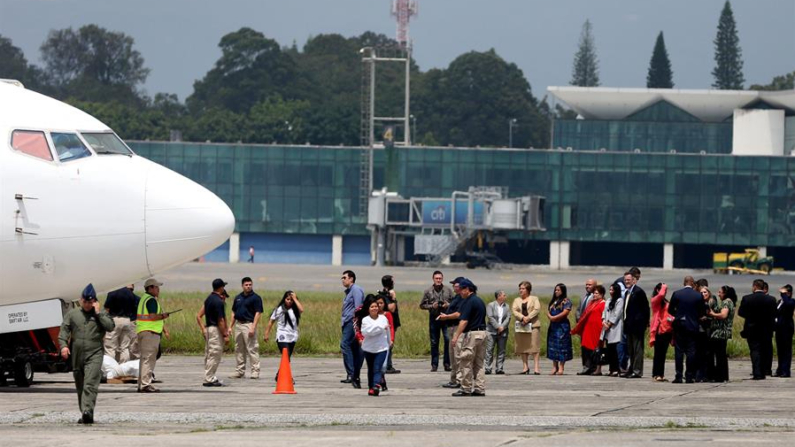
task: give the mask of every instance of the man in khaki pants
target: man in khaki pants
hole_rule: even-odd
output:
[[[453,344],[452,339],[459,323],[459,309],[462,302],[459,285],[460,281],[464,280],[464,277],[458,277],[449,282],[453,285],[454,296],[448,305],[447,309],[439,315],[438,320],[446,322],[448,326],[444,329],[448,332],[448,337],[451,341],[449,344],[449,356],[451,363],[451,372],[450,381],[442,385],[442,387],[449,388],[459,388],[461,384],[460,355],[461,349],[461,340]]]
[[[485,341],[487,336],[486,327],[486,305],[476,294],[477,288],[469,279],[464,279],[459,282],[460,295],[463,300],[459,308],[459,323],[452,341],[455,345],[462,339],[459,356],[460,360],[459,367],[462,373],[461,388],[451,395],[455,397],[470,396],[485,396]]]
[[[225,318],[225,301],[226,293],[224,288],[227,283],[220,279],[215,279],[212,284],[213,291],[205,301],[197,316],[197,321],[206,339],[205,356],[205,368],[203,386],[208,387],[218,387],[225,385],[217,378],[216,373],[222,357],[224,344],[229,340],[228,331]],[[202,317],[206,320],[202,324]]]
[[[140,362],[138,386],[138,392],[145,393],[155,393],[160,391],[152,385],[154,369],[160,344],[161,334],[168,337],[168,332],[164,325],[164,320],[170,316],[163,312],[157,299],[159,296],[161,283],[153,278],[149,278],[144,285],[145,292],[140,301],[137,310],[137,336],[140,353]]]
[[[263,305],[262,298],[253,291],[253,283],[250,277],[245,277],[241,280],[243,292],[235,297],[232,306],[231,326],[229,332],[229,336],[234,332],[236,363],[236,370],[229,378],[241,378],[245,376],[246,363],[249,363],[251,370],[250,379],[258,379],[260,374],[259,347],[257,333],[257,326],[263,312]]]

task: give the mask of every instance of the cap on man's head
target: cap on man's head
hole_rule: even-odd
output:
[[[153,278],[149,278],[144,284],[144,289],[146,289],[152,286],[157,286],[159,287],[163,285],[164,284],[160,282]]]
[[[450,284],[459,284],[460,287],[460,281],[467,279],[464,277],[456,277],[454,280],[450,281]]]
[[[469,280],[470,279],[464,278],[462,280],[458,282],[459,288],[462,289],[469,289],[473,291],[474,291],[478,288]]]
[[[90,282],[83,290],[81,294],[81,297],[85,300],[89,301],[93,300],[97,300],[97,296],[94,287]]]
[[[224,287],[224,286],[228,284],[221,279],[220,278],[213,280],[212,285],[213,290]]]

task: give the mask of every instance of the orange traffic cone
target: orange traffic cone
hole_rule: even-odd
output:
[[[278,374],[278,378],[276,388],[272,394],[296,394],[293,384],[290,362],[289,358],[288,349],[284,348],[282,352],[282,357]]]

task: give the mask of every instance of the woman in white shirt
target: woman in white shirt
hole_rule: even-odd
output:
[[[270,333],[275,321],[277,324],[276,341],[280,354],[286,347],[288,350],[288,356],[291,357],[296,343],[299,336],[299,326],[301,315],[304,310],[296,295],[293,291],[288,290],[284,294],[282,299],[272,313],[267,327],[265,331],[264,340],[267,344]]]
[[[383,368],[391,343],[391,331],[389,323],[386,317],[379,313],[380,309],[376,297],[368,295],[365,300],[360,314],[368,313],[360,316],[361,347],[364,353],[368,368],[368,395],[373,396],[378,396],[380,392],[380,385],[383,374]]]

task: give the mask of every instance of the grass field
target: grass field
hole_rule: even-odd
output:
[[[305,311],[301,318],[300,337],[296,347],[296,355],[334,355],[339,353],[340,325],[340,312],[343,295],[339,293],[317,292],[297,292]],[[161,299],[161,305],[166,310],[184,309],[173,316],[166,323],[171,335],[170,339],[164,340],[163,345],[167,352],[185,354],[204,354],[204,341],[196,321],[196,315],[207,295],[203,293],[164,293]],[[430,357],[428,337],[428,313],[418,308],[422,295],[418,292],[397,293],[402,325],[396,336],[395,355],[399,357],[412,358]],[[260,353],[277,355],[275,340],[275,324],[272,330],[270,343],[265,344],[262,339],[270,313],[282,296],[282,291],[258,291],[263,298],[265,311],[258,330],[260,341]],[[747,343],[739,335],[742,325],[742,318],[736,316],[734,322],[734,334],[728,345],[727,349],[729,357],[749,357]],[[548,319],[541,317],[542,331],[541,356],[545,357]],[[574,357],[579,356],[579,337],[573,336]],[[513,335],[508,340],[507,353],[513,353]],[[226,352],[234,352],[234,343],[231,339],[226,348]],[[547,306],[550,296],[541,296],[542,306]],[[652,357],[653,349],[646,347],[646,357]],[[231,298],[226,305],[228,317],[231,311]],[[571,296],[576,307],[579,296]],[[239,291],[229,290],[233,298]],[[484,297],[486,302],[492,301],[493,297]],[[673,348],[669,352],[669,358],[673,357]],[[512,302],[513,296],[507,302]]]

